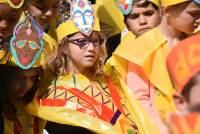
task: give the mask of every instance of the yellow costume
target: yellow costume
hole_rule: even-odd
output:
[[[90,80],[83,75],[79,74],[69,74],[58,79],[52,82],[51,86],[47,90],[43,91],[34,99],[34,104],[28,104],[28,112],[43,119],[63,124],[67,124],[76,126],[80,126],[88,129],[97,133],[134,133],[134,129],[132,127],[133,123],[131,120],[130,113],[127,112],[125,105],[120,101],[117,87],[113,84],[112,79],[100,77],[93,81]]]
[[[41,134],[43,130],[43,128],[45,124],[45,122],[38,118],[26,113],[24,109],[24,104],[18,104],[20,103],[16,104],[17,112],[17,119],[12,121],[4,117],[4,134],[14,134],[18,133],[27,134]]]
[[[130,43],[126,43],[127,45],[118,49],[113,54],[121,57],[128,61],[132,62],[140,66],[144,69],[146,75],[151,82],[156,88],[155,101],[155,105],[160,113],[161,113],[163,118],[165,118],[165,114],[174,110],[174,107],[172,101],[172,95],[174,92],[174,90],[169,77],[166,67],[165,63],[166,57],[170,49],[168,46],[166,41],[162,34],[157,27],[154,29],[144,34]],[[128,50],[129,52],[126,51]]]
[[[112,57],[107,62],[104,70],[110,74],[114,71],[118,72],[118,74],[120,74],[122,80],[126,82],[127,85],[127,76],[130,70],[129,69],[131,64],[129,63],[135,63],[139,65],[141,66],[143,64],[138,64],[138,62],[136,63],[135,60],[140,60],[141,63],[145,58],[152,55],[152,51],[157,50],[157,47],[161,46],[162,51],[167,50],[170,48],[162,47],[166,42],[159,30],[157,28],[153,30],[146,33],[140,37],[135,39],[136,40],[132,39],[130,43],[122,44],[126,42],[124,42],[117,48]],[[139,88],[141,91],[145,89],[149,90],[150,99],[152,99],[151,104],[142,97],[138,98],[140,96],[136,96],[137,100],[141,98],[141,102],[145,103],[144,108],[146,104],[147,105],[154,105],[150,107],[151,108],[144,109],[151,113],[150,114],[160,130],[160,131],[165,130],[167,131],[165,126],[162,123],[159,118],[156,114],[156,110],[154,110],[153,106],[156,106],[155,107],[161,115],[162,119],[166,120],[165,119],[165,114],[174,110],[173,100],[169,98],[172,97],[173,90],[174,91],[172,86],[171,85],[171,82],[165,84],[170,84],[169,87],[171,86],[167,91],[164,90],[164,92],[160,92],[160,90],[151,90],[156,87],[154,87],[150,84],[149,84],[148,80],[145,76],[146,72],[153,76],[157,75],[157,73],[155,74],[151,74],[148,69],[156,65],[152,65],[147,68],[146,64],[144,64],[143,68],[145,72],[145,74],[140,73],[136,73],[138,76],[142,78],[145,83],[141,84],[142,88]],[[135,85],[137,84],[136,79],[134,79],[130,82]],[[141,70],[137,66],[133,72]],[[165,67],[165,63],[161,63],[158,64],[163,66],[160,67]],[[143,41],[143,43],[145,39],[146,40],[145,44],[137,43]],[[141,47],[141,52],[136,53],[138,49]],[[132,88],[131,93],[132,91],[131,95],[138,95],[133,93]],[[152,59],[148,59],[147,63],[153,59],[151,56]],[[156,46],[151,45],[150,43],[156,44],[154,45]],[[144,85],[144,84],[146,83],[146,89]],[[158,68],[154,69],[159,71]],[[151,94],[156,94],[152,96],[151,95]],[[141,37],[145,37],[143,38],[141,40]],[[156,37],[156,39],[155,39],[152,37]],[[134,80],[136,83],[134,84]],[[154,97],[153,99],[150,97]],[[136,57],[137,55],[137,58],[133,58]],[[169,77],[168,80],[170,81]],[[158,42],[157,44],[155,43]]]
[[[154,28],[154,29],[135,39],[130,40],[125,43],[125,42],[117,48],[113,55],[112,59],[108,60],[108,62],[105,67],[105,70],[112,70],[112,68],[115,68],[122,75],[121,79],[126,80],[128,70],[129,62],[131,62],[140,66],[144,71],[147,77],[153,85],[156,90],[154,98],[154,104],[157,109],[160,113],[162,119],[165,119],[165,115],[166,113],[174,111],[175,109],[172,99],[172,94],[173,94],[175,90],[174,90],[165,64],[167,55],[170,50],[170,49],[167,44],[167,42],[163,35],[159,30],[158,28]],[[184,2],[187,0],[164,0],[160,2],[162,6],[169,6]]]

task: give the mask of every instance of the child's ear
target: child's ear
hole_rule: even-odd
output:
[[[181,111],[186,111],[188,108],[188,104],[184,98],[179,94],[181,93],[176,93],[173,95],[173,99],[176,107],[178,111],[183,112]]]

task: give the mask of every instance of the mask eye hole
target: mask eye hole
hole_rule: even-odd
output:
[[[36,42],[30,41],[29,40],[29,45],[31,49],[35,49],[34,50],[39,48],[39,46]]]
[[[92,12],[88,12],[90,11],[86,12],[85,11],[85,16],[89,16],[87,17],[92,16]]]
[[[78,18],[82,16],[82,14],[80,13],[75,13],[74,16],[76,18]]]
[[[25,40],[20,40],[16,42],[16,46],[19,48],[23,48],[25,46],[26,42]]]

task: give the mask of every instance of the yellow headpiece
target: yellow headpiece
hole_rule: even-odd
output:
[[[185,1],[189,1],[187,0],[161,0],[161,5],[165,7],[165,6],[169,6],[174,5],[185,2]]]
[[[161,7],[161,1],[159,0],[147,0],[153,3],[159,7]]]
[[[79,32],[80,32],[88,36],[90,35],[93,30],[96,31],[100,31],[99,21],[96,15],[94,15],[94,11],[91,5],[91,3],[86,0],[74,0],[74,3],[72,3],[71,14],[70,18],[67,21],[60,24],[56,30],[58,39],[58,41],[60,41],[65,37],[71,34],[73,34]]]
[[[153,3],[159,7],[161,6],[161,0],[141,0],[143,2],[148,1]],[[138,0],[136,0],[138,1],[140,0]],[[133,1],[134,3],[134,0]]]
[[[124,20],[122,12],[120,12],[116,6],[115,2],[112,0],[96,0],[96,5],[95,3],[96,11],[95,9],[97,17],[99,18],[102,32],[104,32],[107,37],[109,37],[122,32],[125,27]]]
[[[44,33],[41,26],[31,17],[30,16],[26,16],[24,20],[20,22],[16,25],[14,30],[13,35],[10,41],[10,44],[3,44],[6,49],[7,47],[7,51],[5,51],[1,50],[0,55],[1,56],[0,63],[3,64],[11,66],[17,66],[23,69],[27,69],[33,67],[42,67],[44,66],[48,56],[52,51],[54,49],[54,45],[55,41]]]
[[[8,3],[11,7],[15,8],[19,8],[23,5],[24,1],[25,0],[0,0],[0,3]]]

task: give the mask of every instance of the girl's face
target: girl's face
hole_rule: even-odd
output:
[[[44,28],[45,28],[51,24],[53,19],[57,14],[59,3],[59,0],[27,0],[26,5],[28,10],[31,15],[35,16],[37,20],[43,27]]]
[[[11,7],[7,4],[0,4],[0,41],[1,43],[2,39],[7,37],[11,35],[12,35],[12,34],[14,27],[19,20],[20,16],[21,16],[22,10],[20,9],[15,9]]]
[[[198,27],[199,23],[200,15],[200,5],[195,3],[196,2],[184,2],[186,3],[182,3],[178,8],[172,8],[170,12],[170,16],[169,20],[171,25],[176,29],[181,32],[183,32],[187,34],[192,34],[194,30]]]
[[[70,58],[75,68],[78,72],[83,73],[85,70],[86,69],[93,67],[99,56],[99,52],[101,44],[101,40],[99,36],[94,33],[92,33],[90,37],[85,36],[81,33],[76,33],[68,39],[69,43],[70,44],[65,44],[68,45],[69,58]]]
[[[13,74],[13,76],[10,76],[9,81],[11,93],[13,95],[17,98],[21,98],[22,97],[29,91],[30,91],[36,82],[38,78],[38,72],[36,68],[31,68],[31,69],[20,71]]]

